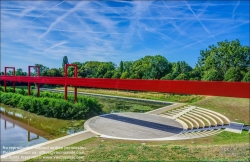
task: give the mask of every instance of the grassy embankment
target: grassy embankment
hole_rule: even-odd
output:
[[[166,93],[150,92],[129,91],[115,90],[102,89],[90,88],[78,88],[78,92],[83,92],[99,94],[112,95],[116,96],[131,97],[135,98],[148,99],[164,101],[176,102],[191,103],[198,101],[206,97],[199,95],[182,95]],[[70,87],[68,87],[69,92],[70,91],[74,91],[74,88]],[[55,89],[64,90],[63,86],[59,88],[57,88]]]
[[[174,141],[147,142],[145,141],[129,141],[121,140],[103,139],[98,137],[94,137],[74,144],[64,149],[57,150],[50,154],[46,154],[35,159],[28,160],[30,161],[54,161],[47,158],[54,158],[61,156],[68,156],[72,157],[64,160],[67,161],[77,161],[81,159],[88,161],[177,161],[239,161],[249,161],[250,152],[249,151],[249,135],[247,131],[243,131],[239,134],[224,131],[224,132],[211,136],[203,138],[186,140]],[[241,121],[248,125],[249,121],[249,99],[243,99],[220,97],[208,97],[200,101],[192,104],[198,106],[211,109],[224,114],[232,120],[237,118],[237,121]],[[70,147],[84,147],[84,150],[74,149]]]

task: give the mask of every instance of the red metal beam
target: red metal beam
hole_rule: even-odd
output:
[[[78,72],[78,68],[76,64],[65,64],[64,73],[65,71],[65,79],[69,78],[68,77],[68,68],[69,66],[73,66],[74,68],[74,76],[76,79],[78,75],[77,70]],[[65,91],[64,89],[64,99],[67,100],[67,95],[68,91],[67,88],[67,84],[65,81],[64,87]],[[74,89],[74,101],[77,102],[77,86],[75,86]],[[74,85],[73,83],[72,85]]]
[[[104,88],[126,90],[151,91],[156,92],[161,92],[183,94],[210,95],[213,96],[238,97],[241,98],[250,98],[250,82],[233,82],[211,81],[188,81],[166,80],[151,80],[129,79],[119,79],[87,78],[78,78],[56,77],[38,77],[16,76],[0,76],[0,80],[4,81],[27,82],[45,84],[54,84],[67,86],[71,85],[72,86],[92,87],[97,88]]]
[[[38,66],[28,66],[28,75],[30,78],[30,69],[33,68],[37,68],[37,77],[40,77],[40,67]],[[37,83],[37,97],[41,96],[40,95],[40,83]],[[28,82],[28,95],[30,95],[30,82]]]
[[[7,76],[7,69],[12,69],[13,71],[12,70],[12,75],[15,76],[15,67],[5,67],[4,74],[4,76]],[[8,81],[4,81],[4,92],[6,92],[6,82]],[[13,80],[13,90],[15,93],[15,83]]]

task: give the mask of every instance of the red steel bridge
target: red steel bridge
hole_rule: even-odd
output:
[[[77,87],[85,87],[102,88],[124,90],[142,91],[161,92],[181,94],[190,94],[201,95],[218,96],[233,97],[242,98],[250,98],[250,82],[234,82],[212,81],[194,81],[160,80],[153,80],[131,79],[115,79],[93,78],[78,78],[77,73],[77,65],[71,64],[65,64],[65,77],[44,77],[40,76],[40,68],[37,66],[28,66],[28,76],[15,76],[15,67],[5,67],[4,75],[0,76],[0,81],[4,81],[5,92],[6,90],[6,82],[10,81],[13,82],[13,88],[15,92],[15,82],[24,82],[28,83],[28,94],[30,95],[30,83],[36,83],[37,85],[38,97],[40,94],[40,84],[45,84],[64,85],[65,89],[65,99],[67,99],[67,86],[75,86],[74,96],[75,94],[75,101],[77,101]],[[68,77],[67,70],[69,66],[74,66],[74,77],[72,78]],[[37,68],[37,76],[30,76],[30,68]],[[7,76],[6,69],[12,69],[13,71],[12,76]]]

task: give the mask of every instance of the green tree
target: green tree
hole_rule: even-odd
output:
[[[113,72],[112,71],[108,71],[104,74],[103,78],[111,78],[113,76]]]
[[[164,57],[160,55],[155,55],[157,56],[145,56],[145,57],[135,61],[131,67],[131,75],[134,75],[131,77],[137,77],[145,79],[159,79],[166,75],[166,73],[170,72],[171,68],[170,64],[165,57]]]
[[[165,80],[174,80],[172,79],[179,80],[189,80],[189,78],[193,75],[189,75],[191,74],[193,69],[184,61],[179,61],[177,62],[169,63],[169,69],[165,76],[160,79]]]
[[[187,74],[183,73],[179,74],[174,80],[189,80],[189,76]]]
[[[79,68],[78,72],[78,76],[82,78],[83,78],[87,76],[87,71],[84,66],[84,64],[81,64],[83,65]]]
[[[108,76],[111,74],[110,78],[111,76],[112,78],[112,73],[111,71],[115,70],[115,64],[111,62],[102,62],[98,67],[96,75],[96,77],[101,78],[103,78],[106,73],[109,72],[110,72],[109,75]]]
[[[69,62],[67,56],[64,56],[63,58],[62,67],[64,70],[65,64],[69,64]]]
[[[121,73],[118,71],[117,71],[113,74],[112,78],[120,79],[119,78],[121,77]]]
[[[59,69],[55,68],[54,68],[47,70],[47,74],[46,72],[47,76],[56,77],[62,77],[62,75]]]
[[[242,82],[250,82],[250,68],[245,74],[242,80]]]
[[[240,81],[244,78],[243,77],[241,74],[240,70],[234,67],[230,67],[232,68],[229,68],[229,71],[228,69],[224,76],[224,81]]]
[[[129,73],[127,72],[123,72],[120,78],[123,79],[129,78]]]
[[[87,61],[89,62],[85,62],[84,66],[85,72],[87,78],[91,78],[98,77],[97,74],[97,70],[99,66],[101,63],[102,62],[94,61]]]
[[[140,79],[140,76],[136,74],[133,74],[128,78],[133,79]]]
[[[218,72],[213,72],[213,74],[217,73],[219,75],[217,76],[222,76],[222,80],[225,78],[223,78],[227,72],[230,68],[240,69],[239,70],[244,73],[245,73],[250,65],[250,61],[249,57],[250,49],[248,46],[242,46],[239,41],[238,39],[237,39],[230,42],[227,40],[220,42],[217,43],[217,46],[213,45],[209,46],[208,49],[202,50],[201,49],[200,55],[199,59],[198,57],[197,67],[199,67],[202,72],[202,79],[207,78],[208,74],[212,74],[212,71],[216,70]],[[228,78],[226,78],[226,80],[231,80]],[[233,75],[229,75],[232,76],[233,78]]]
[[[124,70],[123,61],[120,61],[120,67],[119,65],[120,73],[123,73]]]
[[[70,77],[74,77],[74,73],[75,67],[71,66],[69,66],[68,69],[68,76]],[[79,77],[79,70],[82,66],[82,63],[78,62],[73,62],[70,64],[77,65],[77,70],[78,68],[77,73]]]
[[[49,69],[49,68],[41,64],[35,64],[36,67],[37,65],[40,69],[40,75],[42,76],[46,76],[47,69],[48,71]],[[39,69],[35,68],[34,67],[35,75],[37,75],[37,70]]]
[[[184,74],[188,73],[192,71],[192,67],[191,67],[184,61],[177,61],[179,62],[174,63],[176,62],[172,63],[172,70],[174,75],[173,76],[177,77],[178,75],[182,73]]]
[[[21,68],[18,68],[16,71],[15,75],[18,76],[26,76],[28,74],[25,72],[23,72]]]
[[[195,67],[193,70],[188,73],[188,74],[190,78],[190,80],[201,80],[201,72],[199,68]]]
[[[223,75],[218,71],[216,70],[218,69],[210,69],[206,71],[205,70],[204,76],[203,74],[202,80],[209,81],[222,81],[223,79]]]
[[[174,78],[172,74],[170,73],[165,76],[160,79],[162,80],[173,80]]]

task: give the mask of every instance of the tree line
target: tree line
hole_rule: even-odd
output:
[[[170,62],[163,56],[159,55],[153,56],[146,56],[134,61],[120,61],[119,66],[111,62],[88,61],[86,62],[74,62],[70,63],[78,65],[78,77],[85,78],[109,78],[132,79],[139,79],[184,80],[193,80],[216,81],[235,81],[250,82],[250,48],[247,46],[241,46],[239,39],[230,41],[226,40],[210,46],[206,49],[200,51],[200,55],[194,69],[184,61]],[[41,76],[47,76],[60,77],[64,76],[64,65],[69,63],[67,56],[64,55],[61,68],[49,68],[41,64],[35,64],[35,66],[39,66]],[[24,76],[28,74],[22,71],[19,67],[16,72],[16,76]],[[68,73],[69,78],[74,76],[74,68],[69,66]],[[31,75],[36,75],[36,70]]]

